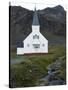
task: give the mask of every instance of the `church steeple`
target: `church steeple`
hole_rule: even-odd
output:
[[[35,8],[33,18],[33,20],[32,25],[37,26],[35,25],[39,25],[39,22],[38,15],[36,10],[36,6]]]

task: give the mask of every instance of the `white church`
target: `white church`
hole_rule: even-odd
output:
[[[36,9],[36,7],[34,13],[33,17],[32,28],[32,32],[26,37],[24,41],[22,41],[22,44],[24,44],[23,47],[17,47],[17,55],[31,54],[44,54],[48,53],[48,41],[40,32],[40,26],[38,16]]]

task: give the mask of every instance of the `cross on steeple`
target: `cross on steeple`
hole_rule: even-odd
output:
[[[36,2],[35,4],[35,12],[36,10]]]
[[[37,9],[36,4],[37,3],[33,3],[35,4],[34,9],[34,11],[36,11],[36,7]]]

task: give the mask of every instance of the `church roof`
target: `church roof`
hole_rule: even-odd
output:
[[[35,7],[35,12],[34,12],[32,25],[39,25],[39,21],[36,9]]]

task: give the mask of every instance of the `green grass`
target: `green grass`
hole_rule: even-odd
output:
[[[59,72],[58,77],[63,78],[65,77],[65,72],[64,74],[65,70],[65,57],[63,60],[63,58],[65,55],[65,46],[63,45],[57,45],[53,46],[54,45],[50,46],[49,47],[49,54],[45,55],[35,56],[18,56],[14,53],[11,54],[11,58],[15,58],[13,59],[18,58],[19,59],[20,57],[20,59],[24,58],[24,62],[23,60],[20,64],[11,65],[11,83],[13,83],[14,81],[15,85],[15,86],[19,87],[23,86],[24,87],[29,86],[27,87],[32,86],[36,86],[36,84],[40,78],[45,77],[43,76],[47,75],[47,66],[56,60],[56,59],[61,58],[61,59],[63,63],[63,65],[61,69],[60,70],[60,74]]]

